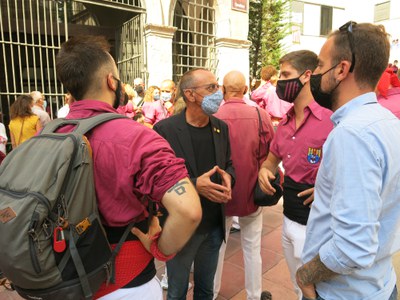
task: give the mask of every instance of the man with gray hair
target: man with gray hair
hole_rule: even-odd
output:
[[[180,91],[186,104],[186,109],[179,114],[158,122],[153,129],[168,141],[177,156],[184,159],[192,182],[200,196],[203,213],[201,222],[194,235],[181,251],[171,260],[167,262],[168,274],[168,300],[186,299],[191,265],[194,261],[194,299],[213,300],[213,286],[215,271],[217,267],[219,250],[224,238],[224,227],[225,223],[224,204],[231,200],[231,187],[234,181],[234,170],[232,165],[228,127],[224,122],[213,116],[218,109],[223,98],[214,74],[205,69],[193,69],[183,75],[180,82]]]
[[[34,91],[30,93],[30,94],[33,99],[34,103],[34,105],[32,108],[33,113],[37,115],[39,117],[42,127],[43,127],[51,121],[50,115],[46,112],[45,108],[46,110],[47,103],[44,96],[41,92],[37,91]]]

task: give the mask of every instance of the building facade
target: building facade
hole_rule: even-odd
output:
[[[0,78],[0,93],[2,120],[7,125],[9,107],[18,95],[38,90],[44,94],[49,105],[49,113],[54,118],[59,107],[63,105],[63,96],[66,92],[56,78],[55,57],[62,43],[72,36],[83,35],[104,35],[110,42],[112,47],[111,52],[117,63],[122,81],[133,85],[133,78],[142,77],[147,85],[159,85],[163,79],[172,79],[178,82],[183,73],[194,67],[203,67],[212,70],[220,81],[227,72],[233,69],[241,70],[244,74],[249,74],[249,49],[250,43],[247,39],[248,25],[248,0],[69,0],[2,0],[0,6],[0,47],[1,51]]]
[[[318,54],[330,31],[337,29],[347,21],[352,20],[359,23],[363,22],[367,22],[384,25],[389,34],[392,45],[391,50],[390,62],[400,59],[400,1],[396,0],[355,0],[351,1],[345,0],[293,0],[291,4],[291,10],[288,17],[291,21],[291,33],[284,41],[285,48],[288,52],[303,49],[307,49],[313,51]]]

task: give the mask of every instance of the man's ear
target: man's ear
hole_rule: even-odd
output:
[[[184,94],[186,99],[188,100],[186,101],[193,102],[194,102],[194,95],[193,90],[189,89],[187,89],[183,91]]]
[[[110,90],[111,89],[112,91],[116,91],[117,87],[117,83],[112,74],[113,73],[109,73],[107,76],[107,84]]]
[[[248,91],[248,86],[245,86],[243,93],[244,96]]]
[[[346,60],[343,60],[339,63],[338,68],[339,66],[338,71],[336,71],[338,75],[337,80],[341,81],[347,77],[350,73],[349,71],[352,63]]]
[[[303,85],[308,82],[310,81],[311,76],[313,72],[310,70],[306,70],[301,77],[302,77],[301,82],[302,80]]]

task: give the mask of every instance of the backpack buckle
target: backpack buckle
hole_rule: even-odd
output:
[[[75,228],[78,234],[80,235],[86,231],[91,224],[90,220],[87,218],[86,218],[83,220],[75,226]]]

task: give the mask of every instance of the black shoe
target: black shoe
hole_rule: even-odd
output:
[[[240,231],[240,229],[239,228],[231,227],[230,229],[230,233],[235,233]]]
[[[268,291],[263,291],[261,294],[260,300],[272,300],[272,296],[270,292]]]

